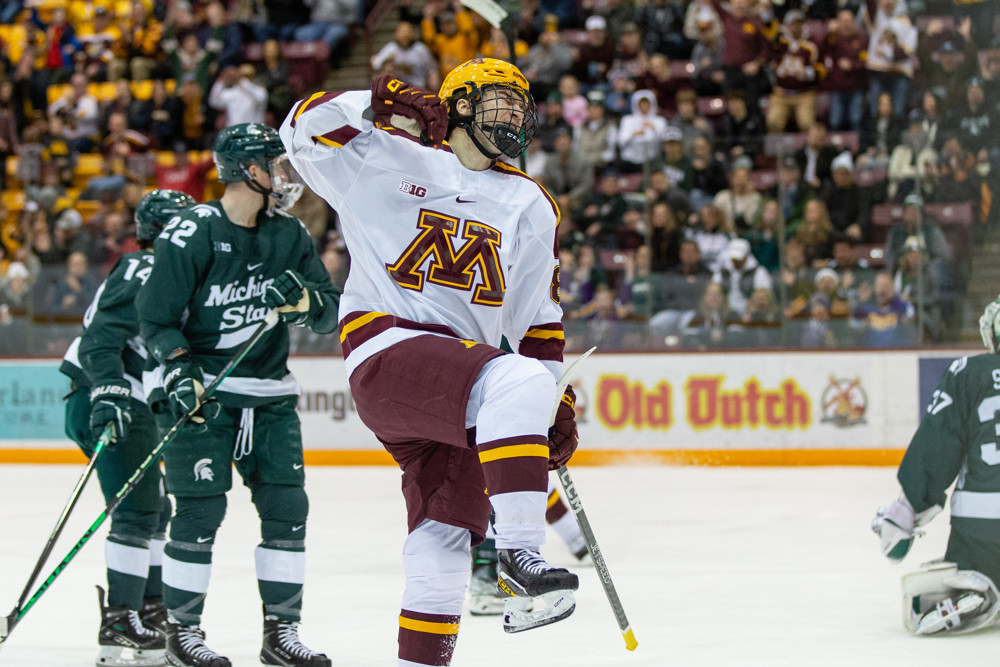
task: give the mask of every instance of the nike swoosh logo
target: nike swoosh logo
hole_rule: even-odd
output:
[[[303,466],[303,464],[293,464],[293,470],[298,470],[302,468]]]
[[[263,262],[260,263],[252,265],[248,264],[247,267],[248,271],[253,271],[263,266]]]
[[[475,203],[475,200],[465,200],[463,199],[459,196],[457,196],[455,200],[458,203]]]
[[[303,527],[304,529],[304,524],[300,525],[291,527],[292,532],[294,532],[302,529]]]
[[[211,540],[212,538],[213,537],[208,537],[204,538],[198,537],[200,538],[196,538],[196,542],[200,544],[205,543]]]

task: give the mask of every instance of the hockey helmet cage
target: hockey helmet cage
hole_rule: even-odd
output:
[[[173,216],[177,215],[181,210],[195,206],[197,202],[194,198],[183,192],[166,189],[157,189],[148,193],[142,198],[135,211],[136,235],[137,239],[144,241],[151,241],[155,239]]]
[[[986,306],[985,310],[979,321],[980,331],[983,342],[986,347],[990,352],[997,353],[1000,349],[1000,340],[997,339],[1000,334],[1000,296],[998,298]]]
[[[439,97],[448,105],[450,124],[465,130],[479,150],[495,160],[501,153],[515,159],[523,153],[537,132],[537,116],[535,104],[529,92],[530,84],[518,68],[512,64],[495,58],[478,58],[468,61],[452,70],[445,78],[439,91]],[[457,113],[455,103],[459,98],[471,101],[473,113],[467,117]],[[523,118],[517,125],[505,121],[506,112],[513,109]],[[491,104],[483,94],[490,89],[502,90],[506,93],[495,95],[498,101]],[[472,130],[474,124],[488,137],[493,147],[484,144]]]
[[[217,136],[212,147],[212,153],[218,173],[218,180],[223,183],[234,183],[252,180],[249,173],[249,166],[256,163],[261,169],[269,170],[271,160],[282,155],[286,152],[276,129],[260,123],[243,123],[224,128]]]

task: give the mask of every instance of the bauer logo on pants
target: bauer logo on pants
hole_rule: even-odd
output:
[[[195,481],[214,481],[214,474],[211,469],[212,459],[208,458],[204,458],[196,462],[194,466],[194,471]]]

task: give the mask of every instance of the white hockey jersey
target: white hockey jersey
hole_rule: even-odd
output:
[[[558,206],[539,184],[509,165],[499,163],[486,171],[467,170],[450,150],[425,147],[404,131],[376,126],[362,115],[371,103],[369,91],[318,93],[295,105],[279,130],[290,160],[307,185],[337,210],[352,263],[340,305],[340,322],[348,375],[366,358],[400,340],[429,333],[447,335],[497,346],[503,333],[517,352],[542,360],[557,377],[560,373],[564,340],[558,296],[558,255],[555,238],[559,219]]]

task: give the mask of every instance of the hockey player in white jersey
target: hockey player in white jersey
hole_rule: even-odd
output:
[[[557,205],[535,181],[497,158],[520,156],[536,132],[536,116],[527,81],[514,65],[494,59],[474,59],[449,73],[438,95],[384,76],[375,80],[371,91],[317,94],[295,105],[280,130],[290,161],[306,183],[338,210],[352,263],[341,304],[340,332],[352,393],[360,416],[401,466],[409,532],[403,551],[406,583],[399,620],[399,665],[450,665],[469,577],[471,546],[484,538],[491,506],[495,514],[499,588],[508,599],[503,627],[511,633],[565,619],[574,610],[577,575],[548,564],[537,552],[545,537],[547,470],[567,462],[577,444],[572,388],[558,398],[555,379],[561,375],[564,338],[558,301]],[[498,349],[505,334],[516,353]],[[549,420],[558,404],[556,424],[550,431]]]

